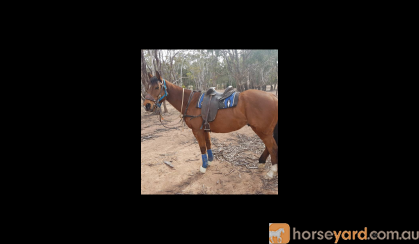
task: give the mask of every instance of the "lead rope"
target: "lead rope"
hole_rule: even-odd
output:
[[[182,113],[183,107],[184,93],[184,87],[183,89],[182,98],[182,102],[180,116],[181,121],[183,118],[183,114]],[[182,132],[183,132],[185,124],[184,120],[182,123],[183,127],[182,125]]]
[[[161,115],[162,111],[161,113],[161,108],[158,108],[158,112],[159,112],[158,116],[160,117],[160,120],[159,120],[162,126],[169,129],[179,129],[175,127],[168,127],[163,124],[161,120],[163,119],[164,121],[164,119]]]

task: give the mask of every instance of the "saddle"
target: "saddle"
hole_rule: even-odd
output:
[[[204,130],[210,130],[209,122],[211,122],[215,120],[218,110],[221,109],[229,108],[237,106],[239,96],[239,92],[237,92],[231,85],[222,93],[216,92],[213,86],[209,90],[202,94],[200,98],[196,107],[201,109],[201,115],[203,119],[203,124],[200,129],[204,126]]]

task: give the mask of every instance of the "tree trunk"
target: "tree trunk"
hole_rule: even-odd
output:
[[[144,57],[144,51],[145,50],[141,49],[141,89],[140,91],[142,100],[144,101],[143,96],[144,98],[147,88],[147,86],[149,82],[149,78],[147,74],[145,58]]]

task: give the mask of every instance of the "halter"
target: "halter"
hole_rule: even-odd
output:
[[[160,121],[163,119],[161,115],[161,104],[162,99],[168,96],[166,83],[164,78],[163,81],[163,86],[162,84],[163,89],[161,89],[156,101],[149,93],[146,94],[145,99],[149,100],[154,102],[153,110],[154,109],[158,107],[159,109],[160,122],[165,128],[172,129],[176,129],[178,128],[171,127],[167,127]],[[187,117],[191,117],[191,119],[198,117],[202,116],[201,115],[195,116],[188,115],[186,114],[193,95],[196,91],[192,91],[188,100],[184,114],[182,114],[183,104],[184,93],[184,89],[183,88],[182,95],[182,100],[181,111],[180,120],[179,122],[183,120],[184,123],[186,118]],[[162,93],[164,89],[164,94],[162,97]],[[185,124],[182,125],[185,126]]]
[[[151,95],[147,93],[145,99],[147,99],[152,101],[156,104],[154,104],[154,108],[158,107],[159,109],[161,106],[161,102],[163,98],[167,97],[168,93],[167,92],[167,88],[166,84],[165,79],[163,79],[163,83],[162,87],[163,89],[161,89],[159,94],[157,98],[158,100],[156,101]],[[164,89],[164,95],[162,97],[162,93]]]
[[[168,95],[167,90],[165,79],[163,79],[163,88],[160,93],[158,97],[158,102],[157,100],[158,105],[156,106],[160,107],[161,106],[161,102],[160,101],[165,97]],[[161,95],[162,90],[164,90],[165,93],[162,97]]]

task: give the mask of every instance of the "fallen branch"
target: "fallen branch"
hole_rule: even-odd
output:
[[[257,169],[259,167],[248,167],[247,165],[245,166],[249,169]]]
[[[171,162],[164,161],[165,164],[173,168],[175,167],[170,163]]]

